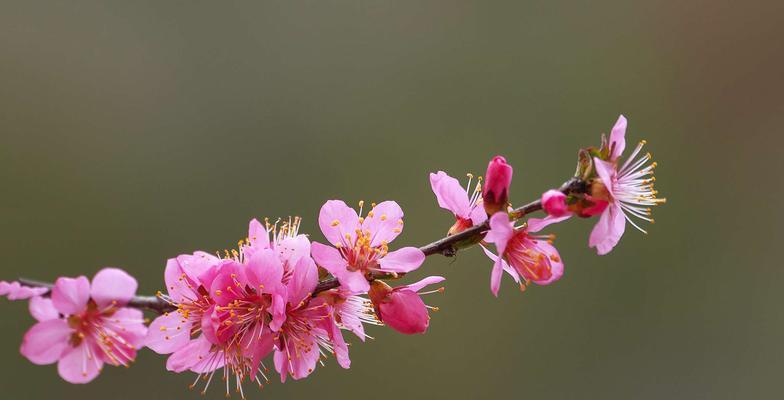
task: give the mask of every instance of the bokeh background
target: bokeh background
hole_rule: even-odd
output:
[[[507,280],[497,300],[488,292],[490,262],[476,249],[460,253],[456,260],[432,257],[416,275],[447,275],[447,293],[427,299],[440,307],[426,336],[407,337],[382,328],[370,329],[377,340],[352,347],[352,369],[343,371],[332,361],[305,381],[271,385],[251,398],[294,399],[321,397],[355,399],[523,397],[543,399],[780,398],[784,355],[780,257],[784,99],[784,3],[695,1],[643,2],[397,2],[375,1],[248,2],[139,1],[129,2],[45,2],[5,0],[0,5],[0,277],[52,279],[58,275],[92,274],[104,265],[123,267],[139,278],[141,293],[160,290],[165,259],[183,252],[229,248],[243,237],[250,217],[301,215],[313,239],[322,239],[315,225],[318,208],[327,199],[397,200],[406,211],[407,227],[398,244],[423,244],[441,236],[452,220],[436,206],[426,175],[433,170],[482,173],[490,156],[503,153],[515,167],[512,200],[525,203],[571,176],[578,147],[596,144],[621,112],[629,117],[628,140],[646,139],[659,165],[657,187],[670,201],[655,211],[656,222],[647,236],[630,230],[613,253],[599,258],[586,245],[593,221],[573,221],[553,228],[568,271],[558,284],[521,293]],[[36,367],[17,353],[21,337],[32,321],[23,302],[0,301],[0,388],[7,399],[145,399],[200,398],[186,389],[194,376],[165,373],[164,358],[147,350],[132,369],[107,368],[93,384],[72,387],[59,379],[54,366]],[[224,398],[217,386],[206,397]]]

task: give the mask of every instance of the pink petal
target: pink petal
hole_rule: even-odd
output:
[[[404,286],[408,289],[414,292],[419,292],[423,288],[427,286],[445,281],[445,278],[440,276],[430,276],[421,280],[409,285]]]
[[[21,285],[20,283],[16,281],[10,282],[0,281],[0,296],[7,296],[9,300],[24,300],[43,295],[49,291],[49,289],[45,287],[30,287]]]
[[[503,254],[507,243],[514,235],[513,223],[509,219],[508,215],[504,212],[496,212],[490,219],[490,230],[485,237],[485,241],[491,243],[495,244],[500,254]]]
[[[421,266],[425,259],[424,253],[416,247],[405,247],[389,253],[388,253],[378,261],[382,270],[390,272],[406,273],[415,270]]]
[[[502,258],[498,257],[495,262],[493,268],[491,272],[491,281],[490,285],[491,291],[494,295],[494,296],[498,297],[498,293],[500,288],[501,277],[503,272]]]
[[[596,247],[598,255],[604,255],[610,252],[619,241],[623,234],[625,229],[625,218],[621,207],[616,203],[611,203],[605,210],[591,232],[589,239],[589,247]]]
[[[294,270],[292,277],[287,286],[288,298],[288,303],[292,305],[297,305],[313,293],[318,283],[318,270],[314,261],[309,257],[303,257],[298,262]]]
[[[196,288],[190,283],[186,275],[183,271],[177,259],[173,258],[168,260],[165,268],[164,275],[165,284],[169,295],[175,302],[179,303],[188,298],[195,298],[195,292]]]
[[[474,226],[479,225],[483,223],[488,219],[487,214],[483,206],[481,204],[474,206],[470,213],[470,218]]]
[[[226,363],[223,351],[213,351],[211,343],[203,335],[198,338],[190,342],[191,346],[187,346],[172,355],[167,363],[167,368],[176,366],[178,358],[183,359],[187,358],[189,362],[194,361],[196,362],[189,367],[191,371],[200,374],[211,372],[223,367]],[[191,353],[186,356],[186,352]],[[175,356],[174,360],[170,359]]]
[[[29,304],[29,310],[31,314],[37,321],[41,322],[59,318],[59,313],[53,304],[50,298],[39,297],[37,296],[31,298]]]
[[[361,271],[351,271],[345,270],[336,276],[343,287],[350,292],[355,293],[366,293],[370,290],[370,286],[364,275]]]
[[[182,315],[178,312],[171,312],[166,315],[161,316],[155,319],[150,325],[145,340],[145,345],[158,354],[169,354],[178,350],[187,344],[190,340],[191,326],[191,322],[184,319]]]
[[[500,261],[503,270],[509,274],[513,278],[516,283],[520,283],[520,277],[516,270],[509,265],[505,260],[501,259]],[[499,257],[491,252],[490,250],[485,247],[480,245],[485,253],[494,263],[498,261]]]
[[[213,266],[220,264],[221,259],[211,254],[197,250],[193,255],[185,254],[177,256],[176,259],[182,271],[191,282],[192,283],[199,282],[199,277],[206,272]]]
[[[311,251],[311,244],[306,235],[299,235],[283,239],[274,249],[287,269],[292,268],[301,257],[309,255]]]
[[[610,155],[610,161],[616,161],[622,154],[625,148],[625,133],[627,126],[627,122],[626,118],[621,114],[613,127],[610,136],[610,142],[609,144],[612,151]]]
[[[186,344],[176,351],[167,359],[166,368],[169,371],[175,372],[179,373],[188,370],[202,360],[211,347],[211,344],[201,336],[197,339],[189,340]]]
[[[616,173],[614,164],[603,161],[597,158],[594,158],[594,164],[597,174],[607,189],[612,195],[614,184],[613,183]]]
[[[221,306],[225,306],[231,302],[241,297],[242,293],[241,288],[245,286],[246,280],[243,266],[233,260],[228,260],[223,262],[219,268],[219,272],[213,280],[210,286],[210,294],[215,303]]]
[[[357,336],[361,340],[364,342],[366,336],[362,322],[359,316],[348,307],[346,302],[335,304],[335,311],[340,317],[341,324],[344,328],[349,330]]]
[[[44,365],[53,363],[59,359],[65,350],[69,348],[68,342],[74,330],[69,327],[67,322],[63,319],[50,319],[36,324],[27,331],[23,338],[20,350],[21,354],[27,358],[33,363],[39,365]]]
[[[65,315],[70,315],[80,313],[85,309],[90,296],[90,283],[86,277],[82,276],[76,278],[68,278],[62,277],[57,279],[51,295],[54,307],[61,313]]]
[[[59,374],[65,381],[75,384],[82,384],[90,382],[97,377],[101,370],[104,362],[94,356],[95,351],[88,351],[88,341],[83,341],[79,346],[66,352],[60,360],[58,364],[58,370]]]
[[[539,241],[537,246],[549,259],[551,275],[548,279],[540,280],[534,280],[535,283],[539,285],[548,285],[558,280],[563,276],[564,270],[564,265],[556,248],[545,241]]]
[[[248,239],[250,243],[252,248],[256,251],[261,249],[270,248],[269,234],[265,226],[258,221],[258,220],[254,218],[249,223]]]
[[[376,205],[367,215],[362,225],[362,231],[370,231],[372,239],[370,246],[375,247],[382,245],[382,243],[390,243],[402,232],[403,226],[403,212],[400,206],[394,201],[385,201]]]
[[[358,227],[358,222],[359,218],[355,210],[347,206],[343,201],[337,200],[330,200],[325,203],[320,210],[319,219],[319,225],[322,232],[330,244],[344,243],[346,241],[353,244],[355,237],[355,231]],[[347,235],[350,239],[345,239]]]
[[[145,319],[141,310],[124,307],[118,309],[114,314],[104,320],[104,325],[112,329],[136,349],[139,349],[145,346],[146,338],[148,332],[148,328],[145,324]]]
[[[351,361],[350,360],[348,347],[342,335],[341,329],[338,327],[333,318],[324,319],[324,329],[328,332],[338,364],[343,368],[346,369],[350,368]]]
[[[469,218],[470,209],[469,198],[465,188],[461,186],[458,180],[448,175],[444,171],[439,171],[435,174],[431,172],[430,177],[431,187],[437,198],[438,203],[440,207],[450,211],[457,216],[465,219]]]
[[[110,305],[115,300],[120,306],[125,305],[135,295],[138,285],[137,280],[123,270],[115,268],[104,268],[97,273],[93,278],[90,291],[90,295],[97,304],[102,307]]]
[[[265,249],[256,252],[246,262],[245,270],[247,278],[248,284],[256,290],[269,294],[277,292],[283,289],[284,287],[281,281],[284,273],[280,259],[274,251],[270,249]]]
[[[317,264],[332,274],[336,276],[343,271],[345,271],[347,266],[347,262],[342,256],[336,248],[324,245],[317,242],[313,242],[311,248],[311,254]]]
[[[556,223],[561,222],[570,218],[572,214],[566,214],[559,217],[548,216],[542,219],[534,218],[529,218],[527,221],[527,228],[528,232],[538,232],[550,225]]]

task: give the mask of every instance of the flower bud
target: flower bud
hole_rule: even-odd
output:
[[[556,190],[549,190],[543,194],[541,199],[543,210],[549,215],[553,217],[560,217],[567,214],[568,212],[566,201],[566,195],[560,191]]]
[[[369,296],[374,306],[377,315],[382,322],[393,329],[404,334],[413,334],[426,332],[429,324],[429,316],[426,306],[418,294],[404,286],[394,289],[382,281],[375,280],[371,284],[371,288],[369,292]]]
[[[489,162],[486,174],[486,178],[483,193],[483,204],[488,215],[492,215],[499,211],[506,210],[508,202],[508,197],[509,187],[512,179],[513,171],[512,167],[507,163],[504,157],[500,156],[496,156]]]

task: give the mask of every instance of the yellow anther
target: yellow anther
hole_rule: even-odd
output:
[[[382,214],[380,218],[382,220],[380,221],[385,221],[387,219],[387,215],[386,214]]]

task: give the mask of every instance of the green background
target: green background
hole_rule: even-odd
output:
[[[319,206],[327,199],[398,201],[406,212],[406,230],[394,244],[424,244],[443,235],[451,222],[448,212],[438,209],[426,175],[433,170],[482,173],[490,156],[503,153],[516,168],[511,200],[524,203],[571,176],[578,148],[596,144],[621,112],[629,118],[629,142],[645,139],[659,164],[657,188],[670,201],[657,210],[648,236],[630,230],[613,253],[600,258],[586,246],[593,221],[574,221],[551,228],[567,269],[561,282],[521,293],[506,279],[497,300],[488,291],[490,263],[476,248],[459,254],[456,260],[433,257],[414,275],[443,274],[448,278],[446,293],[426,298],[440,308],[427,335],[408,337],[387,329],[370,328],[377,340],[352,346],[352,369],[342,371],[333,360],[304,381],[271,385],[251,398],[296,399],[317,397],[355,399],[522,397],[545,399],[780,398],[784,354],[780,259],[775,247],[781,242],[782,154],[784,113],[784,3],[699,1],[643,2],[382,2],[378,1],[246,2],[139,1],[110,3],[3,1],[0,7],[0,277],[52,279],[59,275],[91,275],[103,266],[120,266],[138,278],[143,294],[160,290],[165,259],[180,253],[228,248],[244,237],[250,217],[302,215],[304,231],[321,241],[316,222]],[[166,373],[163,357],[145,350],[132,369],[109,368],[89,386],[68,385],[58,378],[55,366],[35,367],[17,352],[21,337],[33,322],[23,302],[0,301],[0,386],[5,399],[145,399],[200,398],[186,389],[194,375]],[[206,397],[224,398],[217,384]]]

